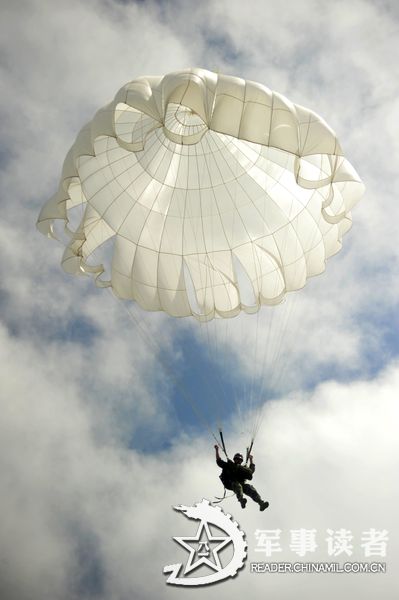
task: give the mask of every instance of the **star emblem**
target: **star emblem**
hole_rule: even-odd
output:
[[[201,520],[197,532],[195,536],[175,537],[173,539],[190,553],[187,563],[184,570],[184,576],[202,565],[206,565],[215,571],[219,571],[223,568],[219,556],[219,552],[233,540],[228,536],[213,536],[210,531],[207,521]],[[212,550],[209,547],[215,545]],[[198,559],[194,560],[197,555]]]

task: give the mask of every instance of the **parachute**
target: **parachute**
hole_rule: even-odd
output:
[[[141,77],[121,87],[113,102],[97,112],[92,121],[82,128],[65,160],[58,192],[41,209],[37,224],[38,230],[51,237],[55,237],[54,222],[63,222],[67,237],[61,266],[70,274],[91,274],[99,287],[110,287],[118,298],[133,301],[146,311],[163,311],[173,317],[192,317],[203,323],[236,317],[240,313],[257,313],[262,305],[276,306],[283,301],[287,293],[300,290],[309,278],[324,271],[327,259],[340,250],[343,236],[351,226],[351,210],[363,193],[364,187],[354,168],[344,156],[335,133],[318,115],[258,83],[199,69],[189,69],[158,77]],[[111,241],[109,273],[95,258],[95,252]],[[72,229],[70,216],[77,207],[81,210],[79,221]]]

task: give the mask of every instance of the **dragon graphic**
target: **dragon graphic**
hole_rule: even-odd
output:
[[[179,577],[182,567],[182,563],[173,564],[165,566],[163,570],[164,573],[170,573],[166,583],[174,585],[195,586],[204,585],[208,585],[227,578],[236,576],[238,571],[243,567],[247,554],[247,544],[245,540],[244,532],[240,530],[237,522],[233,520],[232,516],[223,512],[222,508],[211,505],[208,500],[204,499],[200,502],[196,503],[192,506],[179,505],[172,508],[180,512],[189,519],[200,521],[200,526],[208,527],[209,525],[213,525],[224,531],[227,536],[228,543],[232,542],[233,546],[233,556],[227,565],[214,568],[216,572],[198,577]],[[177,541],[184,539],[197,539],[195,538],[173,538]],[[184,541],[182,545],[187,546]]]

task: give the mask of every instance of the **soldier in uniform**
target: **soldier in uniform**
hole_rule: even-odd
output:
[[[255,488],[246,482],[246,480],[251,480],[255,470],[255,466],[252,455],[249,456],[249,467],[242,465],[243,457],[239,452],[235,454],[232,462],[229,458],[226,462],[220,458],[219,451],[219,446],[215,444],[216,458],[216,463],[222,470],[220,478],[225,488],[231,490],[236,494],[237,498],[244,509],[248,500],[242,496],[244,494],[252,498],[255,502],[259,504],[261,512],[269,506],[269,502],[263,501]]]

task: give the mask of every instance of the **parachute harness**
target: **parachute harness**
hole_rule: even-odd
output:
[[[224,485],[224,492],[222,497],[215,496],[215,500],[212,504],[217,504],[223,502],[225,499],[233,497],[235,494],[234,492],[227,496],[227,490]],[[253,447],[254,441],[254,437],[252,437],[249,445],[246,449],[246,458],[245,465],[246,467]],[[219,434],[222,448],[225,455],[229,461],[225,445],[223,433],[221,428],[219,428]]]

